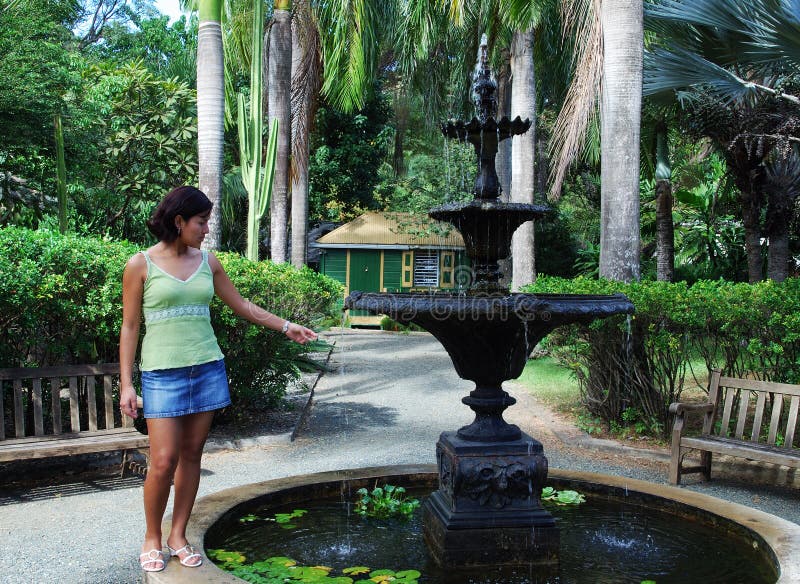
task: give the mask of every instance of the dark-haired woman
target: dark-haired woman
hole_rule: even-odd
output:
[[[156,208],[147,226],[160,242],[128,260],[123,277],[123,320],[120,337],[120,357],[121,377],[120,402],[122,414],[137,417],[137,401],[132,375],[142,313],[147,331],[142,343],[140,364],[144,415],[150,439],[150,464],[144,486],[146,531],[139,561],[144,571],[161,571],[167,566],[162,547],[161,525],[173,480],[174,499],[171,531],[166,541],[170,554],[186,567],[198,567],[202,557],[186,539],[185,532],[199,485],[201,456],[215,410],[231,404],[223,358],[210,323],[209,305],[214,293],[238,315],[252,322],[281,332],[294,341],[304,343],[317,337],[313,331],[283,319],[251,303],[239,294],[216,257],[200,248],[207,233],[213,203],[195,187],[184,186],[172,190]]]

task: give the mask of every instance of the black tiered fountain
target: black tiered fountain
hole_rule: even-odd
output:
[[[449,122],[441,128],[446,137],[473,143],[480,166],[472,202],[447,204],[428,213],[433,219],[447,221],[462,233],[475,276],[468,291],[462,294],[390,294],[353,292],[345,301],[345,307],[387,315],[404,324],[414,323],[428,330],[444,345],[460,377],[474,381],[477,387],[462,401],[476,413],[475,421],[455,432],[443,432],[436,447],[440,487],[430,498],[424,510],[425,539],[435,560],[445,566],[556,563],[560,537],[553,517],[541,507],[539,496],[547,475],[547,461],[540,443],[504,420],[502,413],[517,401],[502,389],[502,381],[518,378],[533,347],[552,330],[561,325],[634,312],[633,304],[623,295],[603,296],[555,295],[511,293],[500,285],[501,272],[497,261],[509,256],[511,235],[523,223],[546,215],[546,206],[499,202],[501,190],[494,163],[500,141],[527,131],[532,122],[518,118],[496,120],[496,86],[488,66],[484,36],[472,89],[477,115],[469,123]]]

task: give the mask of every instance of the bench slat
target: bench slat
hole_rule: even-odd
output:
[[[80,432],[80,424],[79,401],[77,379],[76,375],[69,378],[69,390],[70,412],[71,432]]]
[[[17,379],[13,381],[14,403],[15,436],[18,438],[25,436],[25,431],[23,401],[23,395],[22,380]]]
[[[682,447],[695,448],[720,454],[748,458],[796,468],[800,468],[800,452],[796,449],[791,450],[778,447],[772,447],[762,444],[744,443],[728,438],[709,436],[706,437],[694,438],[684,437],[681,441]]]
[[[767,444],[771,446],[775,444],[778,428],[783,402],[783,394],[777,392],[774,396],[772,408],[772,413]]]
[[[78,438],[64,438],[57,440],[44,441],[34,446],[30,444],[7,443],[0,446],[0,462],[6,462],[15,460],[45,458],[55,456],[62,456],[136,448],[145,448],[149,446],[149,438],[133,430],[127,432],[98,437],[98,439],[88,439],[82,436]]]
[[[800,386],[798,385],[774,382],[770,382],[750,379],[743,379],[727,377],[720,377],[719,384],[725,387],[734,387],[743,389],[747,389],[755,391],[765,391],[771,393],[779,393],[793,396],[800,395]]]
[[[732,411],[733,401],[737,391],[729,387],[726,392],[724,404],[723,415],[720,431],[720,436],[728,436],[730,433],[729,425]]]
[[[43,421],[42,392],[41,379],[35,378],[32,383],[32,388],[34,412],[34,427],[35,435],[39,436],[44,434]]]
[[[788,448],[793,445],[796,426],[798,415],[798,409],[800,405],[800,396],[793,396],[791,402],[787,426],[785,436],[784,446]]]
[[[15,439],[4,445],[0,445],[0,449],[13,447],[11,445],[35,445],[44,442],[56,442],[61,440],[76,439],[90,439],[101,438],[118,434],[127,434],[132,433],[133,429],[119,427],[111,430],[98,430],[95,432],[84,431],[76,433],[69,432],[58,435],[30,436],[20,439]]]
[[[87,399],[88,421],[88,427],[89,431],[95,431],[98,429],[97,422],[97,413],[96,402],[95,387],[96,385],[94,376],[90,376],[86,378],[86,393]]]
[[[764,412],[767,392],[758,392],[758,395],[753,426],[753,431],[751,437],[751,442],[757,442],[759,441]]]
[[[105,416],[105,423],[106,429],[110,429],[114,428],[114,410],[112,390],[112,375],[104,375],[103,378],[104,394]]]
[[[50,378],[52,410],[52,418],[53,432],[56,436],[62,433],[61,411],[60,384],[60,379],[56,378]]]
[[[119,374],[119,363],[103,363],[101,364],[91,364],[58,366],[19,368],[4,368],[0,369],[0,380],[28,379],[39,378],[63,377],[114,374]]]
[[[741,390],[739,393],[740,402],[737,417],[737,422],[735,434],[736,439],[742,440],[744,432],[745,424],[747,420],[747,415],[750,399],[750,392],[746,390]]]

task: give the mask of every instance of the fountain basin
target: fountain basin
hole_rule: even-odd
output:
[[[586,322],[619,314],[633,314],[634,304],[622,294],[600,295],[522,294],[449,294],[445,293],[421,294],[393,294],[353,292],[345,300],[345,307],[371,311],[376,314],[385,314],[404,324],[414,323],[428,330],[442,343],[452,360],[459,376],[476,382],[478,386],[497,386],[503,381],[516,378],[521,375],[528,357],[534,346],[556,327],[571,323]]]
[[[640,504],[657,507],[675,515],[677,521],[689,516],[716,526],[720,533],[729,530],[738,531],[755,540],[776,568],[779,584],[787,584],[800,581],[800,526],[767,513],[684,489],[644,482],[638,480],[592,473],[550,469],[549,480],[561,488],[572,488],[585,493],[624,496]],[[257,501],[272,504],[298,503],[338,495],[350,489],[354,492],[361,485],[372,485],[376,481],[400,485],[434,486],[439,479],[434,465],[405,465],[333,471],[266,481],[225,490],[205,497],[197,501],[193,515],[187,529],[187,537],[204,549],[209,528],[238,507],[248,507]],[[196,569],[184,568],[174,561],[169,562],[166,571],[146,574],[144,581],[150,583],[238,583],[243,581],[217,567],[206,558],[203,565]],[[164,528],[166,534],[170,520],[166,518]]]

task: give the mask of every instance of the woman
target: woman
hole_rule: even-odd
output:
[[[146,330],[141,350],[141,373],[143,408],[150,439],[150,464],[144,486],[146,531],[139,562],[144,571],[162,571],[167,564],[162,549],[161,525],[173,480],[175,489],[171,532],[166,541],[170,555],[177,557],[182,565],[195,568],[203,562],[201,556],[186,539],[185,532],[199,485],[201,456],[215,410],[231,404],[224,362],[210,323],[209,304],[215,293],[238,315],[252,322],[280,332],[302,344],[317,337],[313,331],[280,318],[242,298],[214,254],[200,250],[207,228],[213,203],[195,187],[183,186],[172,190],[157,207],[147,226],[159,240],[157,244],[129,259],[123,274],[123,319],[120,337],[120,360],[121,376],[120,405],[122,414],[137,417],[137,396],[131,379],[143,312]]]

